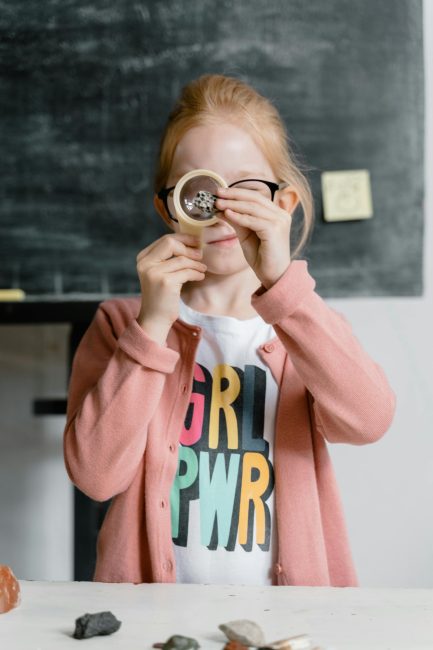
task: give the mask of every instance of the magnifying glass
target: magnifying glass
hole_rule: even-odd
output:
[[[219,221],[215,214],[219,211],[215,206],[215,202],[218,197],[215,193],[219,187],[229,187],[224,179],[213,171],[202,169],[197,169],[189,172],[180,178],[175,187],[173,195],[173,201],[181,232],[199,237],[199,247],[203,248],[203,229]]]

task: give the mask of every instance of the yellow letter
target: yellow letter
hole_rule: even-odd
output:
[[[256,530],[256,544],[264,544],[266,537],[266,520],[265,503],[261,497],[267,491],[269,484],[270,476],[268,464],[266,458],[261,454],[254,452],[248,452],[243,455],[242,479],[239,515],[238,542],[243,545],[247,544],[249,527],[254,526],[254,513],[250,522],[248,520],[250,501],[254,503],[254,507]],[[258,472],[258,479],[252,482],[252,472],[255,468]]]
[[[227,436],[227,444],[229,449],[237,449],[239,445],[238,425],[236,413],[231,404],[235,401],[239,394],[240,390],[240,380],[235,370],[229,364],[220,364],[214,367],[209,430],[209,449],[217,449],[219,442],[219,430],[220,410],[223,410],[226,422]],[[224,378],[228,380],[228,385],[225,390],[221,391],[221,383]]]

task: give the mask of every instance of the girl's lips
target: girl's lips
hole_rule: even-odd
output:
[[[234,243],[239,238],[235,235],[230,237],[222,240],[218,240],[210,242],[207,243],[211,244],[215,244],[222,245],[224,244],[229,245]]]

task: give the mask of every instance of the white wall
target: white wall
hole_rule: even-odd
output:
[[[425,296],[421,298],[334,299],[326,301],[349,318],[355,334],[372,357],[382,365],[397,395],[397,410],[393,426],[381,441],[364,447],[329,445],[342,495],[351,542],[361,586],[433,587],[433,222],[433,2],[425,0],[426,94],[426,181]],[[36,418],[31,415],[31,402],[36,397],[64,395],[66,379],[66,346],[67,328],[63,326],[0,327],[0,413],[0,563],[10,564],[21,579],[70,579],[72,575],[72,490],[63,467],[61,438],[64,418]]]
[[[67,369],[67,343],[68,325],[0,326],[0,564],[9,564],[19,578],[37,580],[72,579],[72,525],[73,490],[63,466],[62,449],[63,416],[39,417],[32,416],[32,403],[35,398],[54,397],[64,398],[66,391]]]
[[[326,302],[349,317],[355,334],[374,359],[382,365],[397,396],[397,412],[391,428],[379,442],[363,447],[336,445],[329,446],[341,491],[353,551],[361,586],[433,587],[433,100],[433,1],[424,0],[424,28],[426,91],[426,175],[424,265],[425,295],[420,298],[333,299]]]

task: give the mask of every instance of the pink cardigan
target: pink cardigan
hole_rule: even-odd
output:
[[[73,483],[94,500],[103,501],[114,496],[99,535],[94,580],[108,582],[176,582],[176,571],[171,537],[170,492],[176,470],[178,441],[190,399],[196,349],[201,337],[201,328],[176,319],[163,346],[148,336],[136,322],[141,297],[105,300],[100,306],[76,353],[71,374],[66,427],[64,433],[64,454],[67,471]],[[267,323],[272,323],[278,336],[258,348],[257,353],[270,368],[280,389],[276,423],[274,460],[276,513],[278,536],[278,557],[274,567],[274,584],[314,586],[359,586],[350,551],[342,506],[326,442],[362,445],[378,441],[389,428],[394,417],[396,398],[381,367],[362,348],[345,317],[328,306],[315,291],[315,283],[304,260],[293,260],[281,278],[267,290],[262,286],[251,297],[251,304]]]

